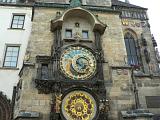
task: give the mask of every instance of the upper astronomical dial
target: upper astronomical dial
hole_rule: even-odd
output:
[[[90,78],[93,74],[94,76],[94,74],[96,70],[96,60],[93,54],[87,49],[83,47],[77,46],[71,46],[64,50],[61,56],[60,61],[60,67],[62,72],[68,77],[75,80],[84,80]]]

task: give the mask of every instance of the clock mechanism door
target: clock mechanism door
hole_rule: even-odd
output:
[[[96,59],[94,55],[91,51],[91,50],[84,48],[86,47],[76,46],[70,46],[63,50],[63,51],[60,58],[60,69],[63,74],[70,79],[75,80],[85,80],[90,78],[95,75],[96,71],[97,64]]]

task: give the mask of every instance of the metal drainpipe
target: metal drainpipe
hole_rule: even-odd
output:
[[[131,77],[134,89],[135,101],[136,109],[139,109],[140,107],[139,98],[138,94],[138,90],[136,84],[134,77],[134,72],[135,68],[136,67],[132,66],[131,73]]]

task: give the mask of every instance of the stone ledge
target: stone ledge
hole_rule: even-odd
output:
[[[21,111],[18,113],[18,117],[17,115],[16,119],[19,118],[39,118],[40,117],[40,113],[38,112],[25,111]]]
[[[130,66],[110,66],[111,68],[116,69],[132,69],[132,67]]]
[[[19,70],[19,68],[6,67],[0,67],[0,69],[5,70]]]
[[[159,79],[160,75],[147,74],[143,74],[139,75],[141,74],[137,75],[139,74],[134,74],[135,77],[149,77],[153,78],[154,77],[158,77]]]
[[[35,63],[28,62],[24,62],[22,67],[19,73],[19,76],[22,76],[24,67],[28,66],[33,67],[35,66]]]
[[[150,112],[148,111],[150,110],[140,109],[134,109],[136,110],[125,111],[121,111],[121,114],[123,118],[136,118],[141,117],[148,118],[146,117],[150,118],[154,116],[154,114]]]
[[[63,40],[66,42],[74,42],[78,41],[79,42],[92,43],[94,41],[87,39],[83,39],[77,40],[74,38],[64,38]]]
[[[8,30],[14,30],[17,31],[15,30],[20,31],[24,31],[26,29],[22,28],[8,28]]]

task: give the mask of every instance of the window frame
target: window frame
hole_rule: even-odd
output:
[[[7,3],[15,3],[17,1],[11,0],[0,0],[0,2]]]
[[[48,80],[49,78],[49,64],[47,63],[42,63],[41,66],[41,79],[44,80]],[[45,72],[43,71],[46,70]]]
[[[139,63],[138,53],[136,52],[138,52],[136,48],[136,43],[135,38],[133,34],[129,32],[126,32],[124,35],[124,39],[125,45],[127,56],[127,61],[128,65],[139,65],[140,61]],[[129,51],[129,55],[128,53]]]
[[[25,20],[26,16],[25,14],[20,14],[16,13],[18,14],[14,13],[13,12],[12,17],[10,28],[11,29],[24,29]],[[15,24],[17,27],[13,27],[14,23],[15,18],[14,20],[15,15],[16,16],[20,16],[18,17],[24,16],[24,19],[22,20],[23,22],[23,24],[19,24],[19,17],[17,23]],[[21,28],[18,28],[19,25],[23,25],[22,26]]]
[[[89,31],[87,30],[82,30],[82,39],[89,39]],[[84,38],[83,35],[84,32],[87,33],[87,38]]]
[[[66,29],[65,32],[65,38],[72,38],[73,36],[73,35],[72,31],[73,33],[72,29]],[[71,35],[70,37],[67,36],[67,32],[70,31]]]
[[[160,104],[159,100],[160,96],[145,96],[145,97],[147,108],[157,109],[160,108],[160,105],[159,102]],[[154,101],[154,102],[153,103],[153,101]]]
[[[20,45],[13,45],[7,44],[5,48],[5,51],[3,63],[3,68],[17,68],[19,56],[20,50]],[[11,66],[11,65],[9,66],[5,66],[7,54],[7,51],[8,47],[17,47],[18,49],[17,55],[16,58],[16,66]],[[11,63],[13,61],[8,61]],[[11,58],[13,57],[12,55]]]

